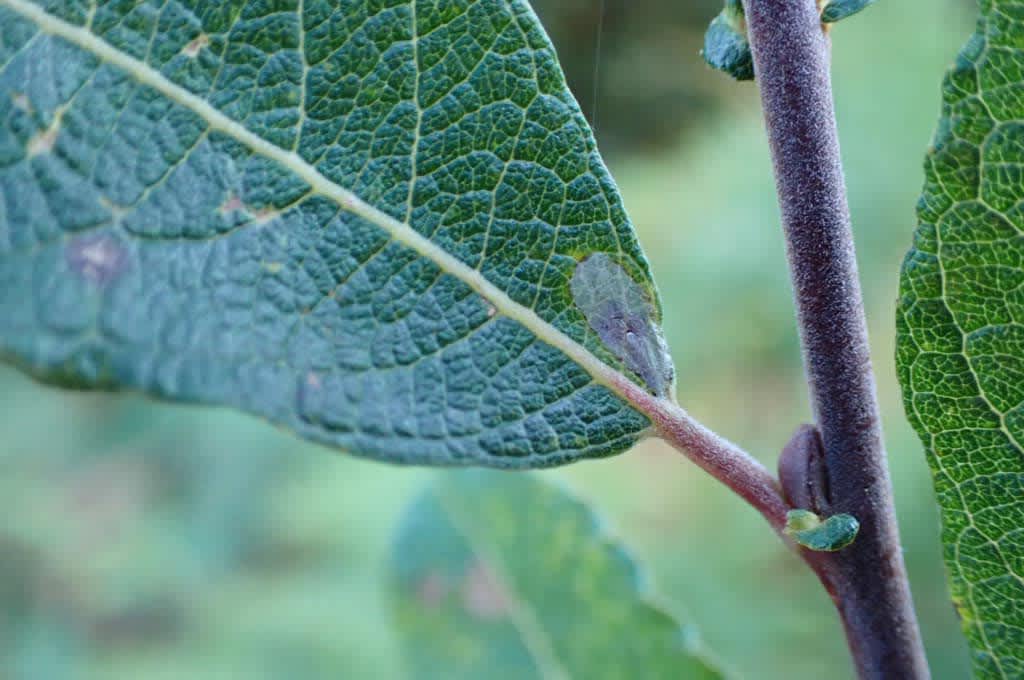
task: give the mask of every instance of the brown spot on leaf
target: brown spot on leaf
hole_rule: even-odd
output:
[[[208,46],[210,42],[209,37],[204,33],[202,33],[186,45],[182,50],[182,54],[190,58],[195,58],[203,48]]]
[[[36,156],[50,152],[53,148],[59,133],[60,128],[59,121],[55,121],[49,128],[39,133],[30,139],[26,147],[27,152],[30,157]]]
[[[491,620],[505,617],[511,607],[511,600],[503,586],[492,569],[482,561],[477,561],[468,567],[461,591],[463,604],[467,612],[480,619]]]
[[[281,216],[280,211],[270,208],[264,208],[252,212],[255,224],[265,224]]]
[[[574,302],[603,343],[632,371],[642,378],[650,392],[660,397],[668,397],[673,391],[674,369],[649,291],[642,286],[618,263],[605,253],[597,252],[577,264],[569,284]]]
[[[30,138],[26,146],[26,153],[31,157],[50,152],[54,148],[61,129],[63,116],[69,104],[64,104],[56,108],[53,113],[52,119],[47,128],[38,132],[36,135]]]

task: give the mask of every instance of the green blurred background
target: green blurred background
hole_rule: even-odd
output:
[[[42,387],[7,368],[0,373],[0,678],[399,678],[401,661],[388,613],[384,571],[390,537],[405,503],[432,471],[391,467],[334,454],[237,413],[157,404],[134,396],[65,393]],[[778,450],[808,411],[769,161],[755,87],[705,69],[698,54],[703,28],[719,7],[708,0],[608,0],[597,80],[597,131],[664,294],[667,334],[678,366],[680,401],[698,417],[774,467]],[[894,308],[899,263],[911,239],[922,157],[938,114],[941,75],[972,28],[972,0],[886,0],[833,29],[835,94],[882,406],[907,563],[934,675],[939,678],[967,677],[966,652],[946,590],[938,540],[938,520],[922,449],[903,417],[893,364]],[[842,635],[831,605],[809,571],[783,548],[757,514],[673,450],[647,442],[625,456],[544,473],[563,478],[601,511],[651,571],[653,587],[679,616],[698,625],[712,650],[743,678],[789,680],[852,677]],[[595,48],[601,0],[547,0],[536,4],[556,42],[572,84],[589,116],[594,111]]]

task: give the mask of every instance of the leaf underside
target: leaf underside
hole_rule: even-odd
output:
[[[464,680],[617,679],[635,677],[691,680],[723,677],[698,655],[696,634],[683,628],[667,614],[645,601],[640,591],[636,566],[623,548],[609,538],[585,506],[562,491],[528,474],[491,471],[444,473],[407,511],[396,540],[390,568],[395,584],[394,611],[411,678]]]
[[[926,181],[918,209],[919,226],[902,270],[898,316],[897,360],[907,414],[925,444],[943,520],[943,539],[953,598],[972,649],[975,674],[983,678],[1024,678],[1024,2],[1004,0],[982,0],[979,25],[944,80],[942,117],[925,165]]]
[[[578,260],[605,252],[625,269],[661,313],[646,260],[544,31],[525,0],[233,0],[159,0],[107,3],[0,0],[0,355],[43,381],[70,387],[135,390],[176,401],[234,406],[353,453],[397,462],[512,467],[546,466],[622,452],[650,423],[594,378],[595,371],[566,356],[565,346],[585,347],[591,361],[642,380],[600,341],[572,300],[568,284]],[[352,213],[346,191],[380,212],[377,216]],[[441,255],[425,254],[419,240]]]

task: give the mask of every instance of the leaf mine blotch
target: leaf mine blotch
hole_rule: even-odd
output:
[[[665,397],[671,394],[674,377],[674,368],[654,308],[647,293],[625,270],[605,253],[596,253],[586,258],[577,265],[570,283],[570,289],[575,303],[604,344],[632,371],[642,378],[648,389],[657,396]]]

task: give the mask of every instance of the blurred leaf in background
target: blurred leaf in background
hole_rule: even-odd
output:
[[[389,619],[382,574],[398,516],[430,473],[352,460],[301,442],[258,421],[226,411],[165,406],[130,396],[64,393],[42,387],[7,369],[0,373],[0,678],[327,678],[399,678],[399,649]],[[699,57],[703,31],[722,3],[607,0],[597,131],[659,281],[683,405],[771,465],[797,422],[809,419],[773,183],[756,90],[708,69]],[[876,367],[908,567],[935,679],[960,679],[967,675],[966,653],[945,585],[931,485],[920,444],[904,420],[893,368],[894,313],[899,264],[910,242],[922,176],[920,159],[934,128],[942,72],[972,29],[975,6],[970,0],[885,1],[834,28],[835,94]],[[852,677],[842,634],[832,606],[811,573],[789,554],[756,513],[669,448],[646,442],[625,456],[548,473],[584,493],[652,567],[661,595],[699,627],[710,648],[746,677],[768,680],[813,680]],[[597,1],[538,2],[575,90],[589,113]]]
[[[556,45],[566,77],[584,112],[594,122],[596,112],[597,130],[602,151],[628,154],[660,148],[679,139],[681,134],[692,129],[700,117],[716,110],[718,93],[728,85],[709,78],[699,53],[707,23],[721,8],[721,0],[694,0],[690,2],[672,2],[664,0],[533,0],[533,5]]]
[[[403,517],[393,548],[390,569],[394,581],[395,621],[411,678],[540,680],[554,678],[579,678],[617,680],[639,673],[647,679],[721,680],[724,676],[707,657],[693,626],[685,627],[651,600],[642,572],[619,539],[613,538],[592,509],[556,484],[544,483],[538,476],[489,470],[443,472],[412,502]]]

